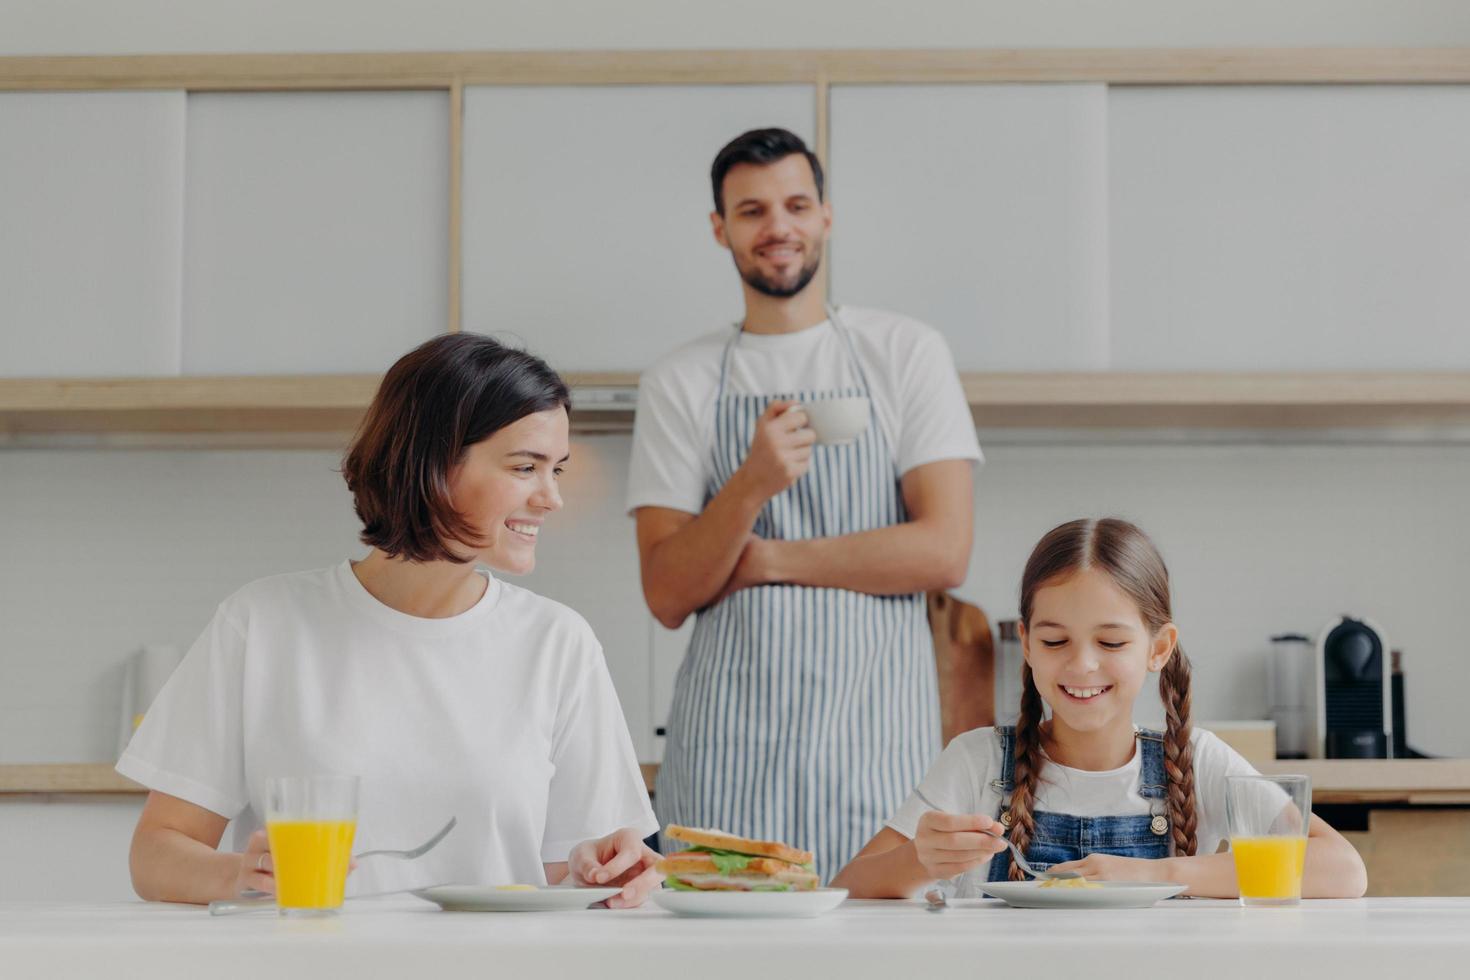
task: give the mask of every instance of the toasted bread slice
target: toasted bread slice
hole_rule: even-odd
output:
[[[656,866],[658,871],[691,887],[701,890],[750,890],[764,886],[787,885],[793,890],[814,890],[820,883],[816,874],[798,865],[773,858],[751,857],[744,869],[721,872],[713,854],[686,851],[663,858]]]
[[[781,842],[756,840],[737,836],[716,830],[684,827],[670,824],[665,831],[666,836],[693,846],[713,848],[764,857],[768,857],[798,865],[810,864],[814,859],[813,852],[796,849]]]

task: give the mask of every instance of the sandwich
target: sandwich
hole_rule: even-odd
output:
[[[814,854],[778,842],[754,840],[719,831],[670,825],[665,832],[666,837],[689,844],[689,848],[666,856],[656,865],[670,888],[689,891],[752,891],[775,892],[815,890],[820,882],[813,866]]]

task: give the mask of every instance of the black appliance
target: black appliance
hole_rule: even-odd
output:
[[[1318,731],[1322,733],[1322,755],[1327,758],[1391,758],[1394,744],[1391,665],[1388,645],[1383,633],[1372,621],[1343,616],[1329,625],[1318,635]]]

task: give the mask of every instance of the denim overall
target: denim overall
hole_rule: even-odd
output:
[[[1092,853],[1151,859],[1170,857],[1171,840],[1167,809],[1167,779],[1164,766],[1163,734],[1139,728],[1135,733],[1142,756],[1138,794],[1150,802],[1150,815],[1083,817],[1044,811],[1033,811],[1035,831],[1024,855],[1035,870],[1044,870],[1055,864],[1079,860]],[[1001,793],[1002,804],[996,818],[1010,828],[1009,800],[1014,789],[1014,726],[1005,726],[995,729],[1001,741],[1003,769],[1001,778],[991,785]],[[1009,877],[1011,852],[1004,850],[991,859],[988,881],[1003,881]]]

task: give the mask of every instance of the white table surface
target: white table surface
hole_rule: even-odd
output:
[[[850,902],[821,918],[804,920],[721,920],[677,918],[653,906],[631,911],[596,910],[549,913],[447,913],[411,897],[350,901],[339,918],[287,921],[269,911],[214,918],[198,907],[151,904],[0,904],[0,978],[241,978],[424,977],[676,977],[682,980],[792,976],[812,980],[899,978],[1058,976],[1096,980],[1158,976],[1398,980],[1411,968],[1416,976],[1459,977],[1470,971],[1470,898],[1310,901],[1291,909],[1243,909],[1231,901],[1168,901],[1146,911],[1018,911],[991,900],[968,901],[937,915],[911,902]]]

